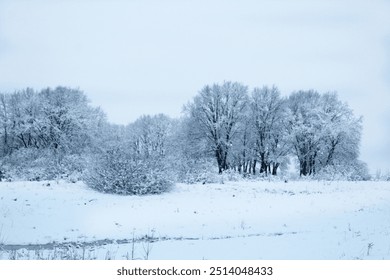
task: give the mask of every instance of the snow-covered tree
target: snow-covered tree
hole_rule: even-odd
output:
[[[207,182],[215,182],[217,178],[216,174],[218,169],[215,165],[215,159],[209,148],[208,141],[203,137],[194,134],[195,128],[195,124],[189,117],[184,117],[179,119],[175,120],[169,146],[167,152],[170,156],[168,160],[171,167],[174,170],[175,176],[179,182],[191,183],[200,182],[204,183]]]
[[[317,92],[311,90],[309,91],[300,91],[292,93],[289,97],[289,101],[288,103],[291,115],[288,127],[290,138],[294,154],[298,157],[300,174],[302,176],[310,175],[315,173],[317,164],[317,158],[319,150],[319,144],[321,140],[322,127],[321,118],[319,112],[319,107],[321,95]]]
[[[3,154],[2,163],[23,177],[23,173],[27,174],[29,169],[35,168],[34,174],[27,179],[51,178],[62,173],[70,173],[79,162],[84,160],[83,154],[93,146],[100,128],[105,121],[105,115],[100,109],[91,107],[85,94],[79,90],[62,87],[52,89],[48,88],[38,92],[28,88],[11,94],[4,94],[0,96],[0,116],[2,129],[0,133]],[[84,168],[79,166],[78,171]]]
[[[142,116],[135,121],[127,126],[127,135],[134,153],[142,157],[148,158],[150,157],[157,158],[161,158],[166,156],[166,152],[169,139],[172,133],[173,120],[167,116],[162,114],[159,114],[154,116],[146,115],[147,116]]]
[[[9,95],[1,93],[0,96],[0,114],[1,130],[0,134],[1,140],[0,145],[1,143],[1,156],[4,156],[8,154],[10,150],[11,143],[9,142],[11,141],[10,136],[11,123],[10,116],[9,99]]]
[[[358,164],[359,147],[361,134],[361,118],[356,118],[353,113],[346,104],[339,101],[336,93],[332,93],[320,94],[314,91],[299,91],[290,95],[288,102],[290,116],[288,130],[289,128],[290,139],[293,150],[299,161],[301,176],[312,175],[325,168],[331,166],[338,166],[337,169],[346,169]]]
[[[250,121],[254,134],[256,158],[260,161],[260,173],[268,174],[269,172],[276,176],[278,168],[285,158],[288,153],[288,143],[286,139],[287,130],[286,129],[286,104],[285,100],[281,98],[279,90],[274,86],[271,88],[267,87],[259,88],[255,88],[252,93],[250,101],[250,112],[251,117]],[[253,165],[257,165],[255,161]]]
[[[192,130],[190,131],[191,135],[194,139],[206,140],[208,145],[208,150],[213,154],[217,161],[219,173],[221,173],[229,167],[228,156],[234,139],[237,135],[239,124],[243,118],[243,113],[247,105],[248,96],[247,95],[247,87],[237,82],[225,82],[221,85],[217,84],[205,86],[192,101],[186,106],[186,110]]]
[[[42,121],[38,125],[47,146],[56,151],[60,150],[67,153],[80,153],[86,146],[90,146],[93,139],[93,133],[104,119],[104,116],[98,108],[93,108],[89,106],[89,102],[85,94],[79,90],[62,87],[58,87],[53,90],[49,88],[40,92],[41,106],[43,114]]]
[[[336,93],[326,93],[321,96],[320,112],[322,120],[322,138],[320,144],[320,149],[318,157],[318,165],[324,173],[329,167],[333,170],[332,173],[344,174],[344,177],[354,177],[359,176],[362,178],[368,178],[368,173],[367,168],[358,160],[359,154],[362,126],[362,118],[355,117],[352,111],[346,103],[342,103],[338,98]]]
[[[237,131],[237,136],[232,143],[232,146],[230,156],[230,161],[234,170],[236,170],[241,173],[245,176],[246,174],[255,173],[257,158],[255,150],[255,137],[252,123],[251,121],[250,110],[245,110],[243,119],[238,125]]]

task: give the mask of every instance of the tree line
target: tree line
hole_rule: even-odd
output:
[[[162,114],[152,116],[146,115],[127,125],[117,125],[109,123],[103,111],[90,105],[88,98],[81,90],[64,87],[48,88],[37,91],[30,88],[0,95],[0,178],[9,180],[18,179],[38,180],[62,177],[66,178],[83,179],[102,191],[122,190],[123,194],[162,192],[161,185],[170,185],[168,181],[205,181],[213,173],[233,173],[245,176],[275,176],[296,161],[298,168],[299,176],[315,176],[335,174],[353,179],[364,179],[368,176],[367,167],[358,159],[362,125],[362,119],[355,116],[346,103],[340,101],[336,93],[319,93],[313,90],[292,92],[288,97],[283,97],[276,86],[250,89],[241,83],[228,81],[223,83],[204,86],[184,108],[183,117],[172,118]],[[131,181],[140,183],[135,187]]]
[[[349,169],[362,168],[362,163],[358,160],[362,126],[362,119],[355,117],[352,111],[347,104],[340,101],[336,93],[327,93],[321,94],[313,90],[293,92],[289,97],[282,97],[277,87],[270,87],[254,88],[249,94],[247,87],[239,83],[227,82],[220,85],[205,86],[186,108],[186,116],[191,127],[190,133],[195,141],[192,145],[198,145],[197,150],[206,149],[215,156],[219,173],[229,169],[233,169],[243,173],[256,173],[277,175],[278,169],[285,164],[293,157],[299,162],[299,176],[313,175],[321,171],[328,170],[344,172]]]

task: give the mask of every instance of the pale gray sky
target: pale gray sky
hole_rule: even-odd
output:
[[[356,114],[364,116],[364,129],[361,158],[368,163],[372,171],[378,168],[390,169],[390,15],[390,1],[284,0],[263,1],[255,0],[193,0],[128,0],[50,0],[44,1],[0,0],[0,91],[11,92],[28,86],[38,89],[60,85],[78,87],[86,92],[93,104],[102,107],[111,122],[125,124],[144,114],[164,113],[178,117],[184,104],[190,100],[203,85],[226,80],[239,81],[251,87],[276,84],[285,95],[296,89],[316,89],[321,92],[337,91],[341,99],[349,104]]]

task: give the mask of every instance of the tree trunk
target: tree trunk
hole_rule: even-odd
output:
[[[266,174],[267,170],[267,166],[265,160],[265,153],[260,153],[260,173],[264,173],[265,172]]]
[[[300,161],[300,176],[306,176],[308,175],[307,166],[307,161],[303,159],[301,160]]]
[[[276,176],[277,174],[277,170],[280,164],[278,163],[273,163],[272,171],[272,175]]]
[[[215,151],[215,155],[217,160],[218,166],[218,171],[219,169],[218,173],[221,174],[222,174],[222,173],[224,169],[223,154],[222,147],[218,146]]]
[[[256,172],[256,165],[257,161],[258,160],[254,159],[252,168],[253,174],[254,176]]]

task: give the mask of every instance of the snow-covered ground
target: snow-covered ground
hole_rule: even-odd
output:
[[[82,183],[48,182],[0,182],[0,259],[19,258],[74,258],[121,259],[125,258],[156,259],[390,259],[390,182],[342,182],[296,181],[292,182],[241,181],[222,184],[188,185],[178,183],[170,193],[138,197],[102,194],[90,189]]]

